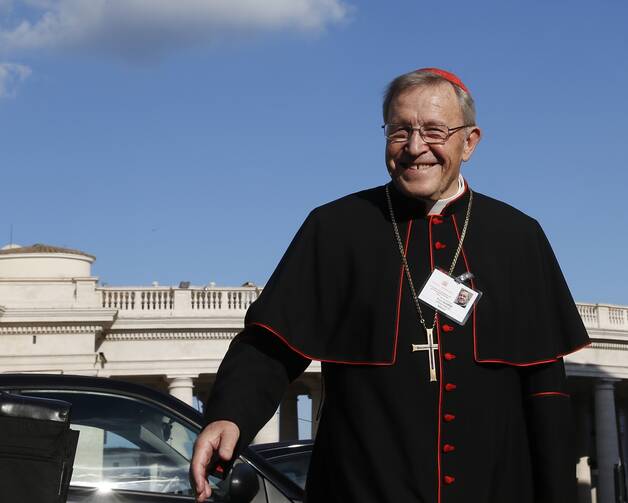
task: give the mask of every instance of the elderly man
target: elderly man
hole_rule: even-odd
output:
[[[308,503],[567,503],[575,500],[575,476],[570,411],[562,356],[588,344],[588,337],[546,237],[536,221],[508,205],[474,192],[460,174],[461,163],[470,159],[480,139],[472,96],[458,77],[441,69],[427,68],[402,75],[390,83],[383,104],[387,167],[391,183],[350,195],[311,211],[262,293],[247,313],[244,331],[235,338],[221,366],[207,406],[207,425],[197,440],[191,467],[200,501],[210,493],[204,475],[212,454],[226,460],[247,443],[274,413],[288,384],[314,359],[321,361],[325,396],[306,489]],[[465,306],[454,303],[463,283],[470,294]]]

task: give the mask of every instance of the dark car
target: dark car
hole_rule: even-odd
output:
[[[80,432],[68,499],[68,503],[91,502],[106,503],[193,502],[194,498],[189,482],[188,471],[194,442],[204,423],[200,412],[172,396],[144,386],[113,379],[68,375],[18,374],[0,374],[0,389],[11,393],[62,400],[72,403],[71,428]],[[305,478],[312,446],[310,440],[289,443],[265,444],[250,447],[244,450],[226,480],[210,477],[214,492],[211,501],[251,501],[255,503],[284,503],[303,500]]]
[[[313,445],[313,441],[300,441],[298,442],[281,442],[266,444],[259,444],[250,446],[250,449],[262,457],[276,470],[304,490]]]

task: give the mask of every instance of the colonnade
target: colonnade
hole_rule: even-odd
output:
[[[318,426],[317,413],[321,400],[320,373],[309,373],[303,375],[289,387],[279,408],[255,438],[254,443],[261,443],[276,442],[282,440],[294,440],[299,438],[299,419],[311,422],[310,430],[311,438],[314,438]],[[195,380],[200,376],[187,374],[185,375],[166,375],[165,380],[170,394],[190,405],[194,406],[195,386]],[[302,395],[308,396],[311,400],[311,410],[310,417],[298,418],[298,397]]]
[[[597,382],[594,387],[594,399],[598,477],[597,503],[615,503],[615,467],[620,463],[617,418],[614,393],[616,380],[605,379]]]
[[[263,443],[294,440],[299,439],[299,420],[305,420],[310,422],[310,438],[315,438],[316,432],[318,426],[317,413],[321,400],[320,374],[314,373],[303,375],[288,388],[280,406],[272,417],[254,439],[254,443]],[[298,397],[303,395],[308,396],[311,400],[311,406],[310,417],[299,418],[298,403]]]
[[[576,476],[578,480],[578,503],[617,503],[619,494],[628,484],[626,474],[618,470],[627,454],[628,446],[626,435],[626,415],[628,403],[618,395],[618,387],[622,381],[614,378],[599,378],[586,381],[590,385],[586,392],[582,390],[574,395],[574,413],[578,430],[579,457],[576,469]]]

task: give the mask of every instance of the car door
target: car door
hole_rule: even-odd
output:
[[[107,503],[190,502],[194,500],[188,477],[188,469],[198,428],[166,408],[138,397],[128,396],[105,391],[65,390],[22,390],[21,394],[60,399],[72,403],[72,428],[80,432],[79,440],[70,487],[68,503],[90,502]],[[265,491],[260,491],[253,503],[267,503]],[[212,479],[213,484],[219,483],[217,479]]]

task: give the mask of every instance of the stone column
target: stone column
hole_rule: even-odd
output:
[[[298,440],[299,436],[298,431],[298,410],[297,403],[298,395],[295,393],[289,391],[284,398],[280,406],[280,440],[285,441]]]
[[[174,376],[168,375],[166,378],[168,385],[168,389],[170,394],[191,406],[193,405],[193,395],[194,387],[193,378],[199,376]]]
[[[616,503],[615,496],[614,467],[620,462],[614,390],[615,380],[602,379],[598,381],[594,386],[595,402],[596,443],[598,474],[597,503]]]
[[[279,408],[262,429],[258,433],[254,439],[252,443],[257,444],[275,442],[279,441]]]
[[[628,419],[624,405],[625,404],[619,404],[618,411],[619,432],[620,444],[620,453],[623,460],[624,466],[624,483],[626,488],[628,489],[628,467],[625,466],[628,461]]]
[[[321,378],[320,374],[312,377],[309,383],[309,395],[311,399],[311,439],[315,439],[318,426],[319,422],[317,418],[318,413],[322,398],[321,393],[321,384],[320,380]]]
[[[572,404],[575,417],[577,437],[576,439],[578,462],[576,468],[576,475],[578,483],[577,503],[593,503],[592,498],[592,478],[590,462],[590,456],[592,455],[590,441],[592,417],[590,407],[591,404],[588,395],[584,394],[580,394],[572,395]]]

